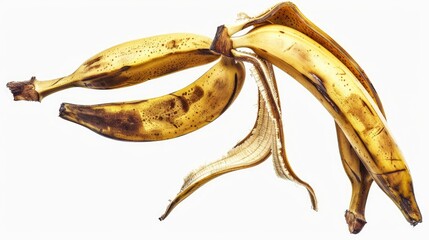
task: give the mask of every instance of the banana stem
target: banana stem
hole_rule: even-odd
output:
[[[228,57],[234,57],[231,53],[232,46],[232,42],[229,35],[228,30],[225,26],[226,25],[220,25],[222,26],[218,26],[217,31],[213,40],[210,50]]]
[[[37,91],[35,89],[34,82],[36,81],[34,76],[31,79],[27,81],[11,82],[7,83],[7,87],[9,88],[13,95],[15,101],[21,100],[32,101],[39,101],[39,95]]]
[[[346,210],[345,217],[347,224],[348,224],[350,233],[356,234],[360,232],[366,224],[365,215],[365,211],[366,203],[371,184],[373,181],[371,177],[367,171],[362,170],[363,175],[363,179],[361,179],[361,182],[352,181],[352,195],[349,210]]]
[[[7,87],[9,88],[13,95],[15,101],[23,100],[28,101],[40,101],[46,96],[58,91],[71,87],[71,82],[66,80],[67,77],[58,78],[50,80],[43,81],[39,81],[33,76],[29,81],[25,81],[11,82],[7,83]]]

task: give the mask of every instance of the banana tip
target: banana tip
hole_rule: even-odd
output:
[[[59,114],[60,116],[64,113],[65,109],[65,104],[67,103],[61,103],[59,110]]]
[[[422,222],[422,219],[420,218],[417,220],[413,219],[409,221],[412,226],[415,227],[417,225]]]
[[[59,112],[59,117],[64,118],[62,119],[70,120],[70,113],[69,109],[70,110],[68,106],[70,105],[67,103],[63,103],[60,105]]]
[[[170,207],[167,207],[166,211],[162,214],[163,215],[158,218],[160,222],[161,221],[164,221],[167,217],[171,211]]]
[[[355,234],[357,234],[362,230],[366,223],[365,219],[363,219],[358,216],[352,212],[347,210],[345,214],[346,221],[349,227],[349,229],[350,233]]]
[[[9,82],[6,86],[10,89],[10,90],[14,97],[15,102],[16,101],[20,100],[31,101],[40,101],[40,97],[34,86],[34,82],[37,78],[33,77],[28,81]]]

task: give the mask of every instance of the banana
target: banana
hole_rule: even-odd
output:
[[[75,72],[70,75],[52,80],[40,81],[33,77],[29,81],[15,82],[10,82],[7,84],[14,96],[15,100],[41,101],[45,97],[55,92],[72,87],[81,87],[93,89],[111,89],[129,86],[184,69],[205,64],[214,61],[220,57],[209,50],[211,39],[207,37],[195,34],[187,33],[175,33],[155,36],[136,40],[123,43],[100,52],[83,63]]]
[[[402,154],[392,136],[381,111],[375,102],[353,73],[337,58],[328,50],[312,39],[297,30],[281,25],[266,25],[255,29],[242,36],[228,38],[221,26],[212,45],[213,50],[228,56],[234,56],[234,49],[243,48],[250,48],[257,54],[286,72],[299,82],[318,99],[333,117],[351,144],[367,170],[378,185],[392,200],[402,212],[407,221],[413,225],[418,224],[422,219],[414,194],[411,176]]]
[[[307,18],[292,2],[283,2],[276,5],[259,15],[251,18],[247,14],[241,13],[240,22],[232,25],[226,25],[227,33],[230,36],[248,27],[255,27],[271,24],[278,24],[292,28],[310,37],[329,51],[343,63],[356,77],[377,104],[381,112],[385,115],[382,104],[376,91],[371,82],[363,70],[357,63],[339,44]],[[352,195],[349,208],[346,212],[345,216],[351,233],[356,233],[360,232],[366,222],[365,217],[365,206],[372,180],[369,174],[363,165],[342,131],[336,123],[337,135],[341,159],[346,173],[350,180],[352,185]]]
[[[86,127],[104,136],[119,140],[134,141],[154,141],[174,138],[196,130],[213,121],[224,112],[235,99],[242,88],[245,77],[245,70],[243,64],[227,57],[223,57],[196,81],[179,91],[159,97],[146,100],[117,103],[111,103],[95,105],[79,105],[63,103],[60,109],[60,117]]]

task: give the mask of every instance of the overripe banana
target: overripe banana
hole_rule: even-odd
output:
[[[207,37],[195,34],[187,33],[173,33],[144,38],[123,43],[110,48],[99,53],[84,62],[75,72],[70,75],[56,79],[44,81],[40,81],[33,77],[30,81],[16,82],[10,82],[6,85],[12,90],[15,100],[21,100],[40,101],[48,95],[61,90],[72,87],[82,87],[94,89],[111,89],[134,85],[145,81],[171,73],[188,68],[205,64],[214,61],[220,57],[209,50],[211,39]]]
[[[60,110],[60,117],[86,127],[104,136],[120,140],[135,141],[152,141],[169,139],[177,137],[196,130],[206,125],[219,117],[234,100],[240,91],[245,77],[245,70],[243,64],[227,57],[222,57],[218,62],[197,80],[183,89],[170,94],[146,100],[117,103],[111,103],[95,105],[79,105],[63,103]]]
[[[242,36],[230,38],[220,32],[214,41],[213,50],[232,57],[236,51],[232,50],[246,47],[251,49],[257,54],[286,72],[293,77],[317,98],[333,117],[346,136],[366,168],[376,182],[401,210],[407,220],[414,226],[421,221],[421,215],[413,191],[412,180],[404,159],[389,130],[383,115],[377,105],[353,73],[329,51],[311,38],[296,30],[285,26],[273,24],[259,27]]]
[[[249,27],[257,27],[269,24],[278,24],[292,28],[306,35],[314,40],[329,51],[343,63],[356,77],[377,104],[384,116],[385,114],[381,102],[376,91],[371,82],[365,73],[355,60],[334,40],[327,34],[312,22],[298,9],[296,5],[290,2],[283,2],[274,6],[258,16],[250,17],[246,14],[241,14],[241,21],[233,25],[226,25],[228,35],[231,36],[239,31]],[[352,188],[352,195],[349,208],[346,212],[345,216],[351,233],[357,233],[362,229],[366,222],[365,217],[365,206],[371,184],[373,180],[368,172],[365,168],[341,129],[336,124],[338,142],[342,163],[346,173],[351,182]]]

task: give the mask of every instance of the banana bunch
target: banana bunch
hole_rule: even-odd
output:
[[[246,75],[243,61],[251,64],[251,73],[259,88],[258,116],[252,131],[223,157],[191,172],[186,178],[180,191],[170,202],[160,220],[165,219],[177,205],[206,183],[223,174],[255,166],[272,156],[276,173],[279,177],[293,181],[305,187],[309,194],[313,209],[317,210],[317,200],[313,189],[294,172],[287,159],[284,140],[281,106],[273,65],[286,72],[306,88],[334,118],[342,164],[352,184],[352,194],[349,209],[344,214],[351,233],[359,233],[366,223],[365,206],[371,184],[375,182],[397,206],[410,224],[415,225],[423,220],[415,198],[410,172],[387,124],[382,104],[371,82],[359,65],[341,46],[302,14],[294,4],[286,2],[278,4],[257,16],[251,18],[244,13],[236,24],[218,26],[215,38],[211,39],[203,36],[187,33],[168,34],[127,42],[103,51],[84,62],[73,74],[57,79],[41,81],[32,78],[28,81],[7,83],[16,100],[40,101],[50,94],[72,87],[81,87],[93,89],[113,89],[130,86],[182,70],[216,61],[212,67],[194,82],[178,91],[151,99],[93,105],[82,105],[63,103],[60,108],[60,117],[88,128],[97,133],[114,139],[130,141],[157,141],[178,137],[199,129],[216,119],[227,109],[240,93]]]

